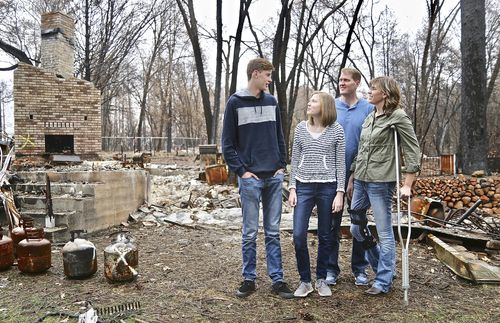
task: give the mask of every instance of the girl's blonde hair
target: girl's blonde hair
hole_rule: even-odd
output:
[[[325,127],[332,125],[336,121],[337,117],[336,109],[335,105],[335,101],[332,95],[328,93],[320,91],[315,91],[311,97],[317,94],[319,98],[321,115],[320,120],[322,126]],[[315,124],[311,116],[309,116],[308,119],[311,124]]]
[[[379,90],[386,94],[383,110],[384,110],[385,114],[390,115],[397,109],[399,108],[400,100],[401,95],[398,83],[391,77],[387,76],[382,76],[372,79],[370,82],[370,88],[374,87]]]

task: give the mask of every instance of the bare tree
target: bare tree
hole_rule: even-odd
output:
[[[218,126],[219,115],[220,113],[221,91],[222,61],[223,40],[222,29],[222,0],[217,0],[216,3],[216,42],[217,46],[216,61],[215,80],[214,107],[213,120],[211,132],[211,137],[214,143],[217,138]]]
[[[414,125],[417,135],[422,146],[425,148],[427,132],[432,121],[432,111],[431,105],[433,101],[432,95],[436,91],[428,84],[434,80],[430,77],[439,62],[441,52],[444,46],[445,41],[459,11],[459,4],[441,21],[441,13],[444,0],[428,0],[427,4],[428,14],[428,24],[426,32],[424,47],[422,54],[419,77],[419,84],[417,90],[417,106],[414,110],[418,112],[415,117],[418,121]],[[424,127],[419,127],[420,123]]]
[[[174,84],[178,82],[179,74],[187,73],[191,71],[183,71],[183,60],[191,61],[191,55],[185,51],[188,46],[188,41],[183,28],[181,19],[175,6],[168,11],[168,20],[166,36],[164,48],[159,54],[157,61],[156,71],[152,79],[152,88],[149,100],[151,104],[146,111],[152,135],[156,137],[166,137],[166,146],[167,152],[171,152],[172,148],[174,110],[190,110],[192,107],[184,106],[174,105]],[[164,148],[164,139],[158,139],[155,146],[158,151]],[[184,56],[185,54],[190,56]]]
[[[238,68],[240,56],[241,47],[242,33],[246,16],[250,17],[248,13],[252,0],[240,0],[240,7],[239,11],[238,22],[236,32],[234,38],[234,45],[232,65],[231,74],[231,81],[229,89],[229,95],[233,94],[236,90],[237,81],[238,73]]]
[[[334,40],[323,30],[319,33],[312,46],[309,47],[306,51],[305,63],[303,69],[303,73],[308,85],[314,90],[320,90],[325,88],[327,84],[336,84],[336,79],[331,77],[332,76],[331,71],[334,70],[336,59],[341,57],[341,53],[338,51]]]
[[[122,72],[130,59],[138,42],[149,27],[154,16],[153,9],[156,4],[156,0],[152,0],[144,5],[131,0],[105,0],[101,1],[88,1],[84,5],[76,8],[74,14],[77,20],[76,46],[78,50],[76,55],[79,74],[92,81],[101,92],[102,98],[101,108],[103,123],[103,133],[106,137],[113,133],[111,116],[112,101],[118,94],[118,84],[129,81],[130,75]],[[84,29],[84,34],[80,33]]]
[[[488,127],[489,149],[489,158],[499,158],[500,154],[500,127],[498,126],[500,123],[500,88],[498,80],[500,69],[500,4],[499,0],[486,0],[486,51],[487,71],[488,83],[486,96],[488,101],[488,109],[487,113]],[[492,169],[490,164],[490,171],[497,171],[496,169]]]
[[[21,62],[33,65],[39,65],[40,61],[40,14],[44,12],[39,6],[40,2],[31,2],[24,0],[4,0],[0,5],[0,19],[2,22],[0,25],[0,49],[13,57],[17,60]],[[17,65],[10,68],[11,69],[17,67]]]
[[[199,80],[196,74],[197,67],[195,63],[186,62],[178,65],[177,64],[174,72],[177,76],[174,91],[174,103],[178,108],[174,117],[174,123],[176,127],[175,131],[180,137],[197,138],[205,142],[207,138],[207,133],[204,124],[206,121],[203,116],[203,105],[198,83]]]
[[[273,43],[273,56],[272,61],[275,68],[273,73],[274,87],[277,95],[281,113],[283,129],[286,144],[288,149],[290,138],[292,120],[301,79],[301,74],[303,70],[303,64],[305,60],[306,51],[318,34],[323,28],[326,21],[340,8],[345,4],[346,0],[333,5],[313,0],[310,4],[305,0],[300,1],[297,5],[298,14],[297,19],[293,20],[298,24],[294,26],[292,20],[293,1],[283,0],[274,38]],[[294,27],[295,41],[293,44],[289,44],[292,27]],[[317,12],[321,12],[317,22],[313,25],[313,17],[315,17]],[[289,46],[293,47],[293,53],[289,58],[288,53]],[[322,10],[317,10],[320,5]]]
[[[351,46],[351,42],[352,36],[355,30],[356,25],[359,13],[360,13],[361,7],[363,3],[363,0],[358,0],[358,2],[354,11],[352,18],[352,20],[349,25],[349,28],[346,41],[345,42],[345,46],[343,50],[343,54],[342,61],[340,65],[337,79],[340,77],[341,69],[346,66],[347,58],[349,55]],[[337,91],[338,93],[338,88]]]
[[[157,60],[165,44],[167,38],[168,26],[171,22],[168,16],[171,11],[166,9],[168,6],[164,6],[158,13],[154,14],[154,18],[152,22],[152,46],[151,51],[143,61],[143,81],[141,94],[139,99],[140,107],[139,119],[138,122],[136,136],[140,138],[143,134],[143,124],[145,116],[147,112],[148,100],[149,94],[151,90],[152,80],[155,75],[158,71],[157,66]],[[142,148],[139,140],[135,148],[140,151]]]
[[[200,90],[203,104],[203,108],[205,119],[205,124],[209,143],[213,143],[215,139],[212,136],[212,126],[214,115],[213,116],[210,100],[210,95],[207,84],[203,59],[203,55],[199,41],[198,24],[194,11],[193,2],[192,0],[176,0],[178,7],[180,11],[190,40],[192,45],[193,53],[196,66],[196,70],[198,77]]]

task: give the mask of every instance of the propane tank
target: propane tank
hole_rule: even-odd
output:
[[[21,272],[28,273],[39,273],[44,272],[51,267],[51,242],[44,238],[44,233],[43,228],[25,228],[26,233],[26,237],[24,240],[20,241],[17,247],[17,251],[18,267]]]
[[[4,270],[9,268],[13,265],[14,261],[14,256],[13,243],[12,239],[6,236],[3,236],[3,230],[0,225],[0,270]]]
[[[26,234],[25,229],[27,228],[31,228],[33,227],[34,219],[30,217],[26,216],[23,216],[20,220],[20,226],[12,228],[11,232],[11,236],[13,243],[14,256],[17,258],[17,251],[16,253],[18,243],[26,238]]]
[[[63,259],[64,273],[68,278],[74,278],[76,279],[89,277],[97,271],[97,266],[96,249],[93,243],[80,237],[80,234],[84,232],[83,230],[74,230],[70,232],[71,236],[71,240],[65,244],[62,250]]]
[[[138,250],[134,242],[133,238],[123,232],[119,232],[111,244],[104,249],[104,273],[109,282],[125,282],[134,280],[138,274],[136,270],[138,263]]]

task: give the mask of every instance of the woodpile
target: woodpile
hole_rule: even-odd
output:
[[[497,176],[481,178],[477,177],[467,177],[461,174],[455,177],[436,177],[418,178],[413,187],[413,196],[426,196],[431,198],[440,199],[444,205],[452,209],[470,208],[479,199],[483,202],[479,207],[483,212],[491,215],[496,214],[500,214],[500,177]]]

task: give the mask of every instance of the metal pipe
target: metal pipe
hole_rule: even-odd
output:
[[[482,202],[481,199],[478,199],[471,208],[470,208],[457,220],[456,224],[461,224],[481,203]]]

